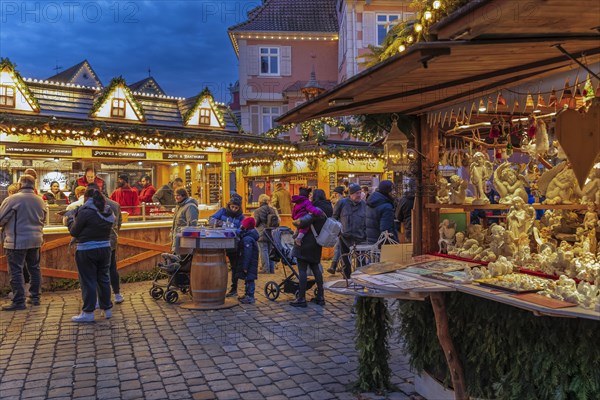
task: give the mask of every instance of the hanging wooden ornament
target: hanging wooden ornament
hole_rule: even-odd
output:
[[[583,188],[585,181],[594,165],[595,161],[600,154],[600,118],[600,103],[596,103],[589,108],[587,113],[583,113],[570,109],[565,110],[558,115],[556,119],[555,130],[556,137],[561,147],[564,151],[571,165],[580,187]]]

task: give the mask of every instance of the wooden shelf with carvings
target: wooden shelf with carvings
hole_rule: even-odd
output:
[[[511,204],[487,204],[483,205],[461,204],[457,205],[451,204],[446,204],[428,203],[425,208],[432,209],[461,209],[466,211],[469,210],[506,210],[510,208]],[[587,210],[587,205],[583,204],[567,204],[555,205],[534,203],[530,205],[535,209],[551,209],[574,210]]]

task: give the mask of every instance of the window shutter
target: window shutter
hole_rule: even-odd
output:
[[[363,48],[365,48],[369,45],[377,45],[376,40],[376,29],[375,12],[364,12],[362,20],[363,42]]]
[[[247,71],[248,75],[255,76],[259,75],[259,66],[260,62],[259,55],[259,50],[258,46],[247,46],[246,57]]]
[[[254,106],[250,106],[250,122],[251,132],[254,134],[258,134],[260,130],[259,125],[259,121],[260,115],[259,110],[259,106],[253,105]]]
[[[291,76],[292,73],[291,68],[292,70],[291,59],[291,46],[283,46],[280,48],[281,56],[280,63],[281,71],[281,75],[284,76]]]

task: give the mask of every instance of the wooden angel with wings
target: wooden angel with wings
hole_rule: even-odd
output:
[[[498,166],[498,167],[494,173],[494,185],[500,196],[499,203],[502,204],[512,204],[515,199],[518,198],[522,199],[526,204],[528,200],[528,195],[525,189],[528,185],[526,178],[518,173],[512,166],[512,164],[507,161]]]

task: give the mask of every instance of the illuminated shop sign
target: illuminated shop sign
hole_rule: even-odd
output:
[[[92,157],[103,158],[121,158],[142,159],[146,159],[146,152],[132,151],[126,151],[104,150],[92,150]]]
[[[26,154],[41,155],[64,156],[72,156],[72,149],[63,147],[44,146],[26,145],[12,144],[10,145],[6,145],[5,150],[6,154]]]
[[[163,159],[166,160],[208,160],[208,155],[206,154],[197,154],[175,153],[163,153]]]

